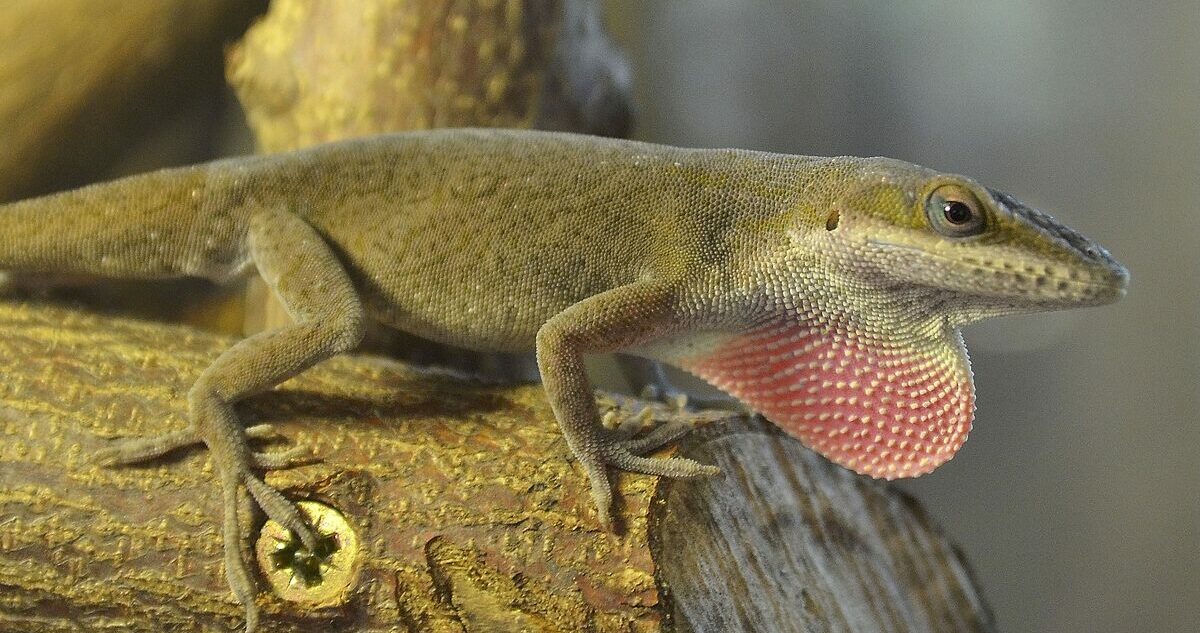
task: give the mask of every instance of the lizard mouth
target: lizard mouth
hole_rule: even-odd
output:
[[[1047,309],[1101,305],[1114,302],[1125,294],[1128,282],[1128,273],[1121,267],[1112,268],[1064,266],[1052,263],[1029,263],[1022,265],[1011,264],[1007,261],[964,257],[959,261],[977,283],[978,294],[1019,299],[1030,307]]]
[[[867,242],[870,246],[902,255],[905,261],[894,266],[893,272],[902,272],[903,279],[940,290],[955,292],[974,298],[973,304],[995,303],[1006,312],[1040,311],[1076,307],[1104,305],[1120,299],[1126,293],[1129,277],[1127,270],[1110,258],[1098,261],[1075,261],[1067,264],[1048,258],[1031,258],[1028,253],[1007,249],[998,250],[989,254],[982,252],[940,253],[931,249],[872,238]]]

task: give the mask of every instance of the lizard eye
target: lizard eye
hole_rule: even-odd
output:
[[[951,237],[965,237],[980,234],[986,227],[986,218],[980,203],[973,193],[964,187],[952,183],[936,188],[930,195],[926,203],[926,214],[931,226],[941,234]]]

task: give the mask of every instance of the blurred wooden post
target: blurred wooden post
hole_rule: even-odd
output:
[[[238,36],[265,2],[261,0],[162,0],[131,2],[97,2],[93,0],[4,0],[0,10],[0,202],[88,184],[102,178],[117,163],[128,158],[131,149],[173,110],[193,101],[213,113],[220,102],[221,72],[214,62],[220,59],[222,45]],[[204,158],[208,143],[170,158],[186,162]],[[194,138],[197,145],[206,138],[198,131]]]

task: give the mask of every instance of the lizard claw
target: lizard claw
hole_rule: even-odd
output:
[[[607,467],[610,465],[622,470],[672,478],[687,478],[720,474],[721,470],[717,466],[706,465],[687,458],[674,457],[668,458],[647,458],[630,453],[618,443],[614,443],[602,452],[605,456],[604,461],[583,460],[581,463],[591,487],[591,492],[601,526],[604,531],[614,533],[618,531],[614,516],[613,507],[614,497]]]
[[[650,408],[646,409],[621,421],[615,429],[607,430],[597,439],[598,446],[593,453],[599,459],[580,456],[582,466],[591,485],[591,491],[601,526],[606,532],[616,532],[613,509],[613,492],[607,467],[612,466],[621,470],[674,478],[688,478],[721,474],[720,468],[683,457],[649,458],[642,455],[663,447],[695,429],[697,425],[691,420],[675,420],[657,427],[639,438],[633,436],[652,420]],[[611,424],[613,411],[604,416]]]
[[[250,494],[268,517],[292,532],[297,536],[306,549],[313,551],[317,550],[318,541],[315,533],[302,516],[296,505],[287,499],[275,488],[266,484],[263,480],[247,471],[241,474],[240,478]]]
[[[245,633],[254,633],[259,620],[259,611],[256,603],[257,585],[253,579],[249,566],[242,554],[243,537],[238,515],[237,487],[243,484],[254,501],[268,517],[291,531],[309,551],[316,551],[318,541],[315,533],[302,517],[297,507],[274,488],[245,468],[222,473],[223,509],[224,520],[222,529],[224,560],[227,581],[235,597],[243,607],[246,621]]]
[[[255,601],[256,587],[246,563],[241,556],[241,530],[237,515],[237,480],[226,475],[222,480],[223,504],[223,524],[222,529],[224,564],[227,581],[235,597],[243,607],[246,620],[246,633],[253,633],[257,626],[259,615],[257,605]]]
[[[597,511],[598,518],[602,528],[605,532],[616,533],[616,528],[613,515],[613,493],[606,467],[603,463],[587,461],[582,464],[591,486],[591,492]]]

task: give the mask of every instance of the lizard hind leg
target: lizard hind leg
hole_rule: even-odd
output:
[[[329,357],[356,347],[363,335],[365,320],[362,306],[347,273],[322,237],[298,216],[285,211],[262,211],[250,221],[248,246],[257,269],[290,314],[295,323],[276,330],[262,332],[241,341],[222,353],[199,377],[188,394],[190,425],[184,430],[149,439],[116,444],[97,456],[111,463],[127,463],[156,457],[183,446],[200,442],[207,445],[222,482],[226,573],[233,593],[246,608],[248,625],[257,618],[253,600],[256,590],[241,548],[242,538],[237,517],[237,487],[243,486],[266,515],[295,533],[306,547],[313,550],[317,539],[293,503],[263,481],[255,470],[289,464],[297,459],[296,451],[277,453],[253,453],[248,446],[248,436],[263,436],[269,429],[263,426],[244,428],[233,407],[237,401],[278,384]]]

